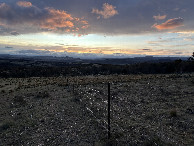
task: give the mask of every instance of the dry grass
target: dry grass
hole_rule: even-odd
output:
[[[194,87],[192,83],[193,74],[185,74],[181,75],[122,75],[69,77],[33,78],[18,78],[0,79],[0,95],[1,99],[0,106],[0,143],[3,145],[81,145],[85,146],[90,145],[105,145],[109,144],[124,145],[192,145],[194,142],[194,128],[193,124],[194,114],[194,101],[193,97],[194,93]],[[112,137],[108,142],[107,138],[107,132],[102,126],[106,126],[105,122],[107,119],[107,82],[111,82],[111,131]],[[93,114],[86,109],[86,107],[93,111]]]

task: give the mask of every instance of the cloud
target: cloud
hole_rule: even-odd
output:
[[[174,8],[173,11],[179,11],[181,9],[179,8]]]
[[[182,36],[191,36],[192,35],[193,37],[194,33],[194,30],[185,30],[181,31],[176,31],[171,33],[176,33]]]
[[[114,16],[118,14],[118,12],[115,8],[117,7],[114,7],[114,6],[107,3],[104,3],[102,9],[103,10],[99,10],[94,8],[92,9],[92,13],[94,13],[100,15],[105,19],[107,19]],[[99,19],[101,17],[98,16],[97,18]]]
[[[165,19],[167,15],[163,15],[161,16],[160,14],[156,16],[154,16],[152,17],[156,20],[161,20]]]
[[[0,4],[0,26],[4,28],[7,32],[9,29],[9,34],[15,34],[17,33],[10,33],[14,31],[18,33],[17,34],[22,33],[29,33],[36,32],[49,31],[57,33],[75,33],[79,34],[84,32],[81,32],[89,27],[89,26],[88,22],[82,18],[73,17],[72,15],[63,10],[60,10],[48,7],[42,9],[35,6],[30,3],[30,2],[21,1],[17,3],[17,6],[13,5],[8,5],[4,3]]]
[[[8,11],[4,8],[0,13],[0,20],[1,26],[5,28],[4,30],[10,31],[6,33],[9,35],[11,31],[16,31],[20,34],[46,31],[50,31],[58,33],[88,34],[114,35],[118,35],[127,34],[127,35],[134,34],[157,33],[154,28],[149,27],[156,23],[155,18],[160,21],[164,22],[170,18],[176,18],[180,17],[184,18],[184,26],[177,29],[175,29],[181,31],[192,30],[194,29],[192,14],[194,14],[194,10],[192,7],[194,4],[194,0],[188,0],[186,4],[183,0],[162,0],[141,0],[109,0],[105,2],[97,0],[40,0],[2,0],[0,1],[6,3],[7,7]],[[68,22],[60,23],[54,24],[54,18],[53,14],[49,13],[49,9],[59,10],[62,14],[63,10],[66,14],[70,14],[73,19]],[[29,7],[23,7],[18,5],[16,1],[25,1],[30,2]],[[75,17],[86,21],[89,24],[84,24],[80,20],[76,22]],[[186,9],[187,11],[182,14],[181,10]],[[165,19],[161,20],[163,15],[167,15]],[[173,10],[179,8],[178,12]],[[162,24],[159,21],[156,25]],[[51,22],[46,21],[51,18]],[[74,26],[72,27],[66,27],[64,26]],[[153,16],[159,16],[154,18]],[[60,20],[58,16],[57,20]],[[47,22],[48,24],[44,24]]]
[[[158,30],[173,29],[178,27],[183,26],[183,18],[179,18],[181,17],[177,18],[170,19],[165,22],[161,24],[157,24],[157,23],[152,26],[154,28],[158,29]]]
[[[183,52],[175,52],[175,54],[180,55],[178,54],[183,54]]]
[[[50,54],[51,52],[47,50],[32,50],[28,49],[30,50],[22,50],[18,51],[19,54],[32,55],[41,55]]]
[[[4,47],[8,49],[10,49],[14,47],[6,46]]]
[[[144,51],[151,51],[151,49],[141,49]]]
[[[186,41],[193,42],[194,40],[194,38],[192,37],[189,37],[182,39]]]
[[[23,1],[18,1],[17,4],[18,6],[23,7],[31,7],[32,5],[32,3],[31,2]]]
[[[47,13],[48,17],[43,20],[45,21],[38,20],[40,21],[39,24],[40,28],[54,30],[64,28],[73,28],[74,26],[74,18],[69,14],[64,11],[56,10],[52,8],[46,8]]]
[[[9,33],[12,35],[17,36],[20,34],[18,32],[14,31],[13,31]]]

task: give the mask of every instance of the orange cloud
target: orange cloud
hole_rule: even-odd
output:
[[[48,10],[49,16],[48,18],[44,19],[40,22],[40,27],[44,29],[48,29],[55,30],[61,28],[72,28],[74,27],[74,23],[73,22],[74,18],[69,14],[64,11],[57,10],[49,8],[45,8]]]
[[[160,14],[156,16],[154,16],[152,17],[156,20],[161,20],[165,19],[167,15],[163,15],[161,16]]]
[[[161,24],[157,24],[157,23],[152,26],[154,28],[158,29],[158,30],[173,29],[178,27],[183,26],[183,18],[179,18],[181,17],[177,18],[170,19],[165,22]]]
[[[32,3],[31,2],[23,1],[18,1],[17,4],[18,6],[23,7],[31,7],[32,5]]]
[[[107,19],[114,16],[118,14],[118,12],[115,8],[117,7],[114,7],[114,6],[107,3],[104,3],[103,6],[103,10],[94,9],[93,7],[92,12],[93,13],[100,15],[105,19]],[[99,19],[99,15],[97,18]]]
[[[88,21],[87,21],[82,18],[73,17],[73,16],[65,11],[52,8],[47,8],[41,9],[33,5],[30,2],[20,1],[16,4],[20,7],[14,7],[4,4],[6,3],[0,4],[0,26],[6,27],[7,30],[10,29],[10,31],[16,31],[20,33],[25,33],[39,31],[50,31],[60,33],[67,33],[80,34],[78,33],[84,34],[84,30],[88,28],[89,26]],[[25,9],[21,8],[21,7],[25,7]],[[22,31],[24,32],[19,32]]]
[[[40,21],[39,23],[40,28],[45,29],[53,30],[57,30],[67,32],[78,32],[82,29],[87,29],[89,26],[88,22],[80,18],[74,17],[70,14],[69,15],[66,11],[58,10],[51,8],[46,8],[46,9],[48,12],[49,13],[47,18]]]

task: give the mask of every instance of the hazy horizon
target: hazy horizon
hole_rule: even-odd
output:
[[[185,58],[189,58],[190,56],[171,55],[170,56],[166,55],[143,55],[139,54],[135,55],[119,54],[108,54],[110,55],[103,54],[97,55],[99,54],[86,53],[82,54],[84,53],[78,54],[80,53],[72,53],[56,54],[41,54],[37,52],[38,53],[27,53],[11,54],[11,53],[9,54],[0,54],[0,58],[1,56],[2,55],[12,55],[18,57],[16,56],[31,57],[60,57],[58,58],[63,57],[68,57],[84,59],[95,59],[93,60],[98,59],[123,59],[128,58],[145,57],[168,57]]]

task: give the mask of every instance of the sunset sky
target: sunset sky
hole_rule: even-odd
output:
[[[127,57],[151,55],[162,56],[190,56],[194,50],[194,0],[31,0],[27,1],[9,0],[0,0],[0,54],[31,55],[40,55],[67,56],[85,58],[118,57]]]

